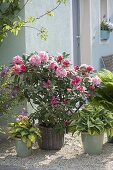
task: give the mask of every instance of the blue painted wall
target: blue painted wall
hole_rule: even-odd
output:
[[[113,54],[113,32],[111,33],[110,34],[110,39],[108,41],[104,42],[103,43],[100,39],[100,25],[99,21],[100,13],[100,9],[99,0],[90,0],[91,6],[91,21],[90,19],[91,23],[91,29],[90,27],[91,31],[91,63],[95,68],[96,70],[100,70],[103,66],[102,64],[101,57],[104,56],[108,55]],[[113,21],[113,0],[108,0],[108,9],[109,17],[112,23]]]

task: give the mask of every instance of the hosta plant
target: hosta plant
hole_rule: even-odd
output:
[[[40,136],[40,132],[38,128],[35,127],[31,121],[28,116],[23,115],[19,115],[16,120],[15,122],[11,123],[9,123],[9,132],[11,136],[15,138],[20,139],[26,144],[28,148],[31,148],[32,146]]]
[[[100,76],[101,82],[101,86],[97,89],[96,94],[92,101],[93,103],[93,104],[97,105],[101,105],[106,109],[111,111],[112,113],[113,111],[113,73],[108,70],[105,69],[101,71],[98,74],[99,78]]]
[[[70,129],[72,133],[79,132],[77,133],[86,132],[91,135],[100,134],[101,134],[110,129],[113,127],[113,113],[107,110],[106,110],[102,107],[96,107],[90,104],[88,105],[87,105],[73,117],[72,122],[70,126]]]

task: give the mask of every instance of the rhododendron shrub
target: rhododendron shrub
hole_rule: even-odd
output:
[[[59,56],[53,57],[49,56],[49,54],[43,51],[39,52],[35,52],[28,56],[23,56],[23,58],[19,56],[13,57],[11,70],[12,70],[14,78],[14,82],[18,85],[23,92],[28,101],[33,107],[32,102],[35,104],[35,112],[30,116],[34,119],[38,119],[40,124],[48,127],[55,127],[58,129],[65,129],[68,124],[69,126],[70,119],[73,114],[87,101],[91,98],[94,93],[96,89],[100,84],[100,80],[94,73],[94,69],[91,65],[87,65],[75,66],[73,69],[70,60],[66,57],[69,56],[65,53],[57,55]]]

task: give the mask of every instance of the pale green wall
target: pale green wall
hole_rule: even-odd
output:
[[[0,65],[9,64],[11,62],[11,58],[16,55],[19,54],[17,55],[21,55],[26,52],[25,43],[25,29],[23,28],[20,32],[18,36],[16,37],[12,36],[14,35],[9,34],[8,38],[5,39],[3,43],[0,47]],[[22,10],[21,15],[22,18],[25,18],[25,12],[26,11]],[[22,0],[22,4],[23,6],[23,2]]]
[[[47,51],[52,55],[58,54],[56,53],[59,52],[61,53],[65,51],[69,53],[71,53],[71,47],[72,49],[71,41],[72,37],[71,32],[71,10],[70,6],[71,4],[69,0],[69,2],[66,6],[62,4],[55,12],[55,16],[53,17],[48,17],[46,16],[39,20],[33,25],[38,28],[39,28],[42,26],[47,28],[49,32],[49,35],[47,41],[41,41],[40,38],[37,37],[37,31],[32,29],[26,28],[25,36],[26,38],[26,52],[29,53],[33,51],[38,51],[43,50]],[[30,15],[33,16],[39,16],[45,13],[45,11],[49,10],[53,8],[57,5],[56,2],[56,0],[46,0],[48,1],[42,0],[31,0],[26,6],[25,14],[26,18]]]

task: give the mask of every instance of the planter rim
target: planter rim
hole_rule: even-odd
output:
[[[88,134],[92,136],[103,135],[104,135],[104,133],[98,134],[90,134],[87,132],[81,132],[81,134]]]
[[[106,30],[102,30],[100,31],[105,31],[110,33],[110,31]]]
[[[21,138],[16,138],[14,137],[15,140],[21,140],[22,142]]]
[[[50,129],[55,129],[55,127],[48,127],[38,124],[38,128],[39,127]]]

